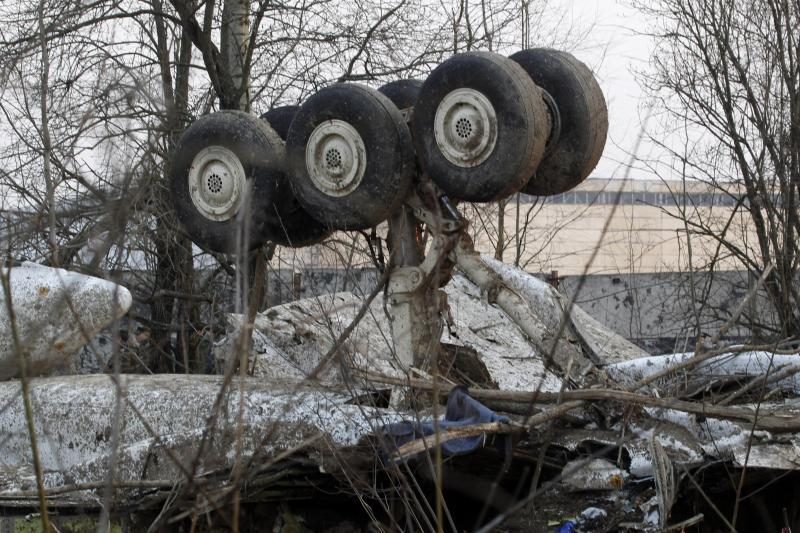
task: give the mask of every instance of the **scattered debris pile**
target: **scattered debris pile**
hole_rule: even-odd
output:
[[[18,380],[0,383],[0,506],[7,521],[19,520],[37,506],[38,492],[28,424],[33,424],[48,503],[66,518],[112,508],[112,519],[171,531],[202,515],[205,522],[286,531],[436,530],[437,520],[446,530],[549,531],[778,531],[799,526],[800,516],[800,358],[793,346],[754,350],[744,346],[652,357],[596,323],[543,282],[487,258],[494,272],[530,307],[524,331],[491,301],[493,296],[458,274],[445,288],[449,310],[441,350],[430,370],[404,369],[395,356],[388,313],[379,297],[366,306],[363,299],[347,292],[285,304],[255,317],[250,351],[239,358],[244,317],[228,315],[228,335],[214,349],[224,375],[98,375],[37,378],[30,381],[31,416],[27,416]]]

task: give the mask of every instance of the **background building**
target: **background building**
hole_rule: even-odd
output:
[[[746,248],[752,237],[735,190],[723,191],[698,182],[647,180],[588,179],[570,192],[550,197],[532,197],[523,195],[506,203],[502,220],[506,245],[501,257],[507,262],[516,262],[532,273],[557,271],[559,275],[673,272],[706,268],[712,261],[717,269],[736,270],[741,266],[719,252],[716,240],[705,236],[698,226],[727,228],[726,238]],[[500,206],[469,207],[477,249],[491,254],[497,249]]]

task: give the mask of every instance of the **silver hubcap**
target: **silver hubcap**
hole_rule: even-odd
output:
[[[230,150],[221,146],[209,146],[200,151],[194,158],[188,177],[190,196],[195,207],[202,216],[212,221],[225,221],[234,217],[240,205],[246,181],[245,171],[238,157]]]
[[[338,197],[344,196],[356,189],[363,179],[366,166],[366,151],[364,143],[360,135],[349,123],[334,118],[317,126],[312,133],[306,146],[306,164],[309,175],[315,186],[322,192],[328,195]]]
[[[495,111],[487,97],[480,92],[470,88],[459,88],[446,95],[437,108],[434,120],[434,132],[437,145],[447,160],[459,167],[474,167],[485,161],[493,152],[497,138],[497,119]]]

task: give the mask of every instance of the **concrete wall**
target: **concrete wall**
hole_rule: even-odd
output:
[[[700,333],[713,337],[745,298],[752,281],[745,272],[729,271],[711,274],[697,273],[693,277],[686,273],[599,275],[586,276],[582,284],[579,275],[560,278],[560,288],[565,294],[576,298],[576,303],[592,316],[616,332],[638,344],[652,353],[693,350],[698,324]],[[763,294],[759,294],[745,308],[740,321],[746,324],[751,316],[769,322],[770,312],[768,303]],[[733,327],[724,338],[730,340],[750,338],[755,333],[749,327]]]

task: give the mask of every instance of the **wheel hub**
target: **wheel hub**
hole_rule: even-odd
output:
[[[481,165],[493,152],[497,138],[497,119],[495,111],[487,97],[480,92],[470,88],[460,88],[451,92],[444,97],[437,108],[434,120],[434,132],[437,145],[447,160],[457,166],[467,168]]]
[[[200,151],[193,160],[188,176],[190,196],[195,207],[202,216],[212,221],[225,221],[234,217],[240,205],[246,181],[245,171],[238,157],[230,150],[222,146],[209,146]]]
[[[557,103],[549,92],[542,89],[541,91],[543,100],[547,109],[549,121],[549,131],[545,149],[545,156],[551,154],[554,150],[560,137],[561,131],[561,118]]]
[[[362,138],[355,128],[347,122],[335,118],[324,122],[317,126],[312,133],[306,146],[306,166],[310,177],[315,186],[322,192],[330,196],[339,197],[347,195],[357,188],[363,178],[366,166],[366,149]]]

